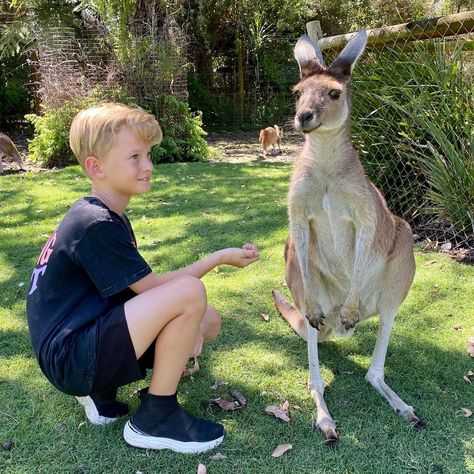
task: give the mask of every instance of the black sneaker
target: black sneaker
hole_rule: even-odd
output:
[[[175,398],[173,403],[162,406],[155,395],[143,394],[140,398],[142,403],[133,418],[126,423],[123,433],[125,441],[132,446],[149,449],[168,449],[180,453],[201,453],[212,449],[220,444],[224,438],[224,427],[220,424],[193,416],[180,407]]]
[[[127,404],[119,402],[115,399],[117,391],[116,390],[112,390],[99,394],[94,394],[90,396],[75,397],[77,400],[84,408],[86,416],[93,425],[103,425],[111,423],[128,414],[129,408]]]

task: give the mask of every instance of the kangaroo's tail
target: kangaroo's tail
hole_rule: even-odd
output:
[[[297,334],[305,341],[307,341],[307,334],[305,325],[303,317],[296,307],[294,307],[281,293],[276,290],[272,290],[272,292],[275,304],[277,310],[295,332]]]

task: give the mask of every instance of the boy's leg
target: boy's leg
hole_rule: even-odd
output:
[[[203,319],[201,324],[199,333],[194,343],[194,345],[190,355],[192,357],[196,357],[201,354],[204,343],[207,343],[215,338],[218,334],[220,330],[221,326],[221,319],[220,315],[216,309],[210,305],[208,305]]]
[[[192,277],[181,277],[136,296],[125,303],[125,316],[137,359],[141,356],[152,342],[156,339],[154,364],[149,392],[141,397],[141,405],[132,419],[125,425],[124,436],[128,443],[138,447],[157,449],[167,448],[180,452],[201,452],[211,449],[223,440],[224,433],[222,425],[198,418],[184,411],[177,402],[176,390],[184,368],[200,330],[202,321],[207,309],[206,291],[200,280]]]

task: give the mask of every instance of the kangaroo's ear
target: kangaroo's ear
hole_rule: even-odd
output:
[[[365,29],[362,29],[352,37],[344,48],[328,69],[327,71],[336,75],[341,75],[347,78],[351,75],[353,68],[357,61],[364,51],[367,41],[367,33]]]
[[[295,57],[299,65],[301,79],[307,77],[310,75],[320,73],[324,71],[324,64],[322,54],[318,44],[305,34],[299,38],[295,46],[294,53]]]

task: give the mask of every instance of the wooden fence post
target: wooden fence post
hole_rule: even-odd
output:
[[[323,37],[323,34],[320,22],[319,20],[313,20],[315,21],[308,22],[306,25],[307,32],[311,39],[312,39],[316,42]]]

